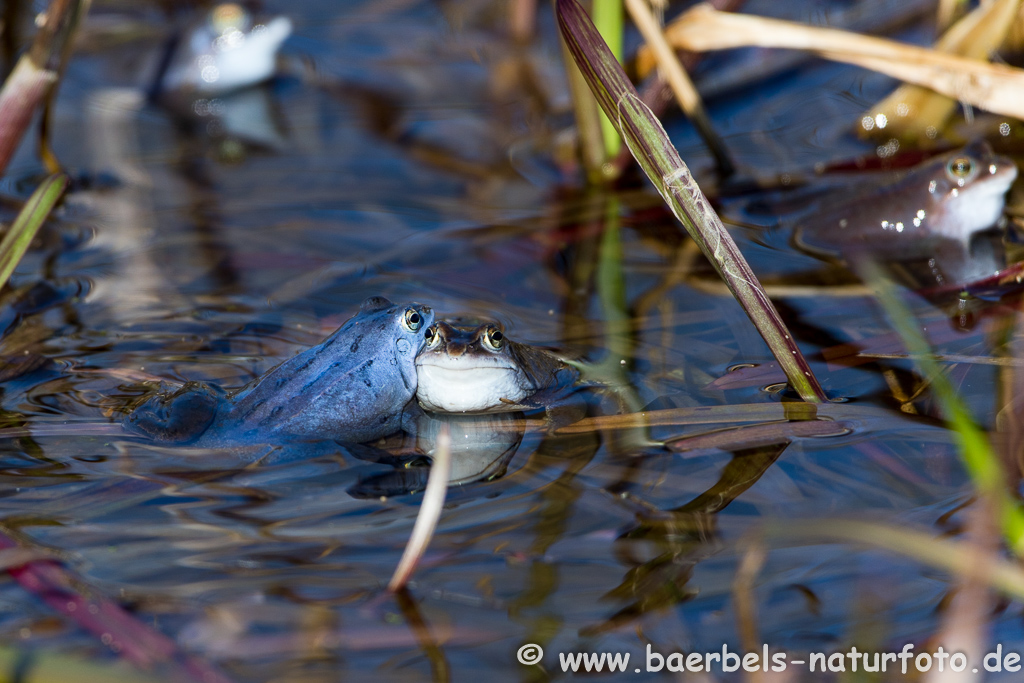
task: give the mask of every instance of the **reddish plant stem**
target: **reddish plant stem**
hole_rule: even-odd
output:
[[[101,596],[90,598],[83,596],[74,586],[84,582],[54,560],[34,560],[7,570],[13,579],[26,590],[40,598],[46,604],[69,618],[85,630],[97,636],[102,643],[134,664],[147,669],[158,663],[169,662],[184,679],[206,683],[231,683],[230,679],[205,662],[185,655],[173,640],[151,628],[115,603]],[[0,530],[0,549],[17,548],[20,544]]]
[[[57,80],[57,73],[37,67],[28,57],[22,56],[0,91],[0,175],[4,172],[30,123],[35,110],[44,99],[47,93]]]

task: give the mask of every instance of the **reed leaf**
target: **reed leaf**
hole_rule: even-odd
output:
[[[557,11],[559,26],[569,50],[602,108],[618,129],[631,152],[671,209],[726,283],[774,354],[794,389],[808,402],[825,402],[827,398],[794,340],[733,240],[699,188],[659,121],[643,102],[577,0],[557,0]]]

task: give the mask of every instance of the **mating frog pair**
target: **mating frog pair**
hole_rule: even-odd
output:
[[[507,340],[495,324],[469,328],[435,321],[431,308],[417,304],[397,305],[379,296],[365,301],[358,313],[320,344],[275,367],[249,388],[231,396],[220,393],[201,383],[189,383],[176,392],[148,399],[122,421],[126,431],[164,443],[188,444],[200,447],[230,447],[330,439],[350,443],[365,443],[398,431],[414,395],[425,410],[456,413],[523,410],[523,401],[543,390],[567,386],[576,380],[575,371],[548,352]]]

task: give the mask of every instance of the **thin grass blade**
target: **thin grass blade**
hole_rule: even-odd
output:
[[[0,289],[5,284],[25,253],[42,224],[47,218],[67,187],[68,179],[64,174],[56,174],[46,179],[32,195],[0,243]]]
[[[603,109],[618,128],[631,152],[671,209],[727,284],[779,362],[795,390],[808,402],[825,402],[827,397],[779,315],[729,234],[699,188],[658,120],[643,102],[577,0],[557,0],[557,10],[559,25],[568,48]]]
[[[947,379],[917,324],[914,315],[895,294],[892,286],[882,276],[878,267],[864,264],[863,268],[868,280],[876,286],[878,299],[922,373],[930,380],[934,394],[948,423],[953,430],[966,468],[979,492],[991,500],[995,507],[1002,526],[1003,533],[1011,549],[1019,556],[1024,556],[1024,513],[1005,486],[1006,476],[1000,460],[983,431],[979,428]]]
[[[1024,570],[1014,561],[1004,559],[995,554],[988,557],[979,557],[978,548],[974,543],[937,538],[926,532],[900,528],[877,522],[842,519],[803,520],[787,519],[767,523],[763,526],[765,539],[779,538],[812,541],[846,541],[883,549],[914,559],[963,577],[981,582],[1002,593],[1018,600],[1024,599]]]

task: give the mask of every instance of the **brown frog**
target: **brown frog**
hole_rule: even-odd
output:
[[[489,322],[474,327],[439,321],[425,331],[425,345],[416,360],[417,379],[417,399],[421,407],[431,412],[470,413],[523,410],[544,404],[547,398],[574,385],[579,378],[577,370],[551,352],[507,339],[498,324]]]
[[[809,252],[852,260],[864,254],[891,261],[932,256],[939,243],[956,243],[966,253],[974,234],[994,227],[1002,216],[1006,193],[1018,174],[1015,163],[1007,157],[995,154],[986,142],[978,142],[959,150],[933,157],[907,171],[895,179],[889,174],[881,181],[870,181],[855,187],[837,199],[833,195],[799,224],[794,237],[797,245]]]

